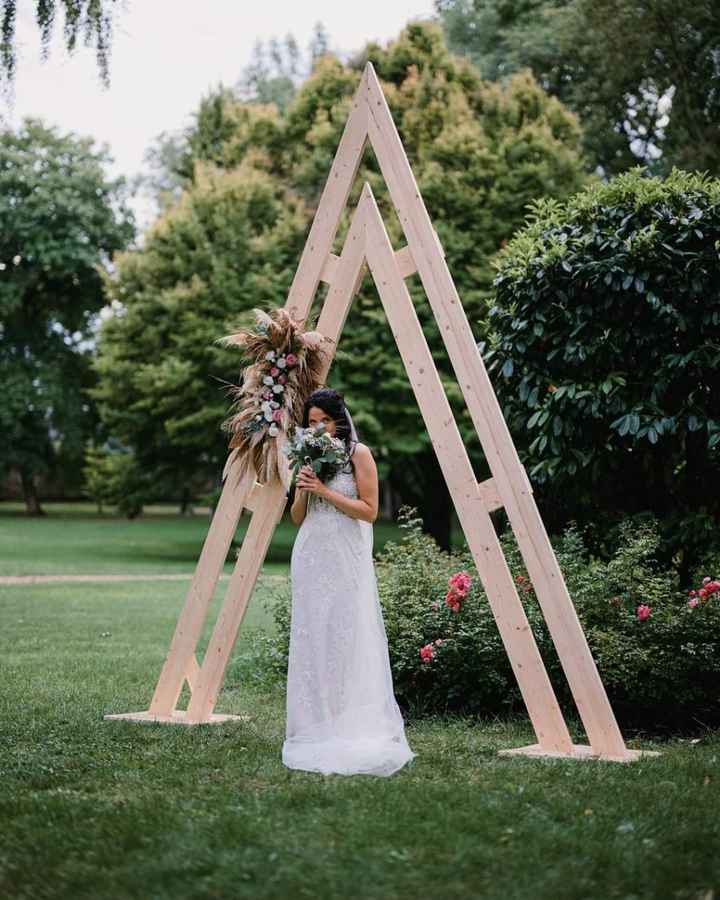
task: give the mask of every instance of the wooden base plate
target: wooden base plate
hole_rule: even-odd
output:
[[[135,721],[148,721],[172,724],[192,725],[205,724],[219,724],[229,721],[246,721],[253,718],[249,715],[211,714],[211,719],[202,721],[188,720],[185,710],[175,710],[171,715],[156,715],[146,711],[103,715],[104,720],[121,719]]]
[[[639,750],[627,748],[622,756],[608,755],[602,755],[595,752],[589,745],[573,745],[570,752],[555,751],[542,748],[539,743],[518,748],[501,750],[497,752],[501,755],[524,755],[534,757],[542,757],[568,759],[590,759],[623,762],[632,762],[642,758],[661,755],[659,751]]]

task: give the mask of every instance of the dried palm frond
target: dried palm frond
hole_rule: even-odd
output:
[[[289,426],[301,420],[305,398],[322,385],[327,338],[318,331],[302,331],[304,322],[297,320],[284,308],[277,308],[269,313],[261,309],[253,309],[256,320],[254,329],[239,331],[215,340],[225,346],[239,346],[243,351],[248,364],[241,370],[241,384],[229,384],[227,394],[232,398],[231,415],[221,423],[221,429],[232,434],[228,447],[233,450],[224,467],[223,480],[235,460],[240,457],[239,478],[243,477],[251,466],[260,483],[267,483],[278,476],[288,487],[289,475],[287,463],[280,450],[286,439]],[[266,417],[271,403],[278,404],[272,411],[272,422]],[[281,372],[274,376],[270,374],[274,366]],[[279,359],[285,362],[279,367],[275,365]],[[282,384],[282,390],[274,389],[277,384]],[[266,379],[272,379],[273,384],[268,384]],[[267,358],[274,353],[274,359]]]

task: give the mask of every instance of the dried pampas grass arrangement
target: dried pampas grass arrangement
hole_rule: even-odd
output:
[[[226,462],[223,479],[235,459],[239,457],[238,477],[243,478],[251,465],[260,483],[268,483],[277,476],[287,488],[290,476],[286,457],[281,451],[286,442],[289,427],[301,421],[305,398],[322,385],[322,375],[325,359],[325,343],[331,340],[317,331],[302,331],[304,322],[294,319],[284,307],[268,311],[253,309],[256,320],[255,329],[242,331],[219,338],[215,342],[225,346],[239,346],[248,362],[241,372],[241,384],[230,384],[226,392],[234,399],[230,409],[231,415],[221,423],[221,430],[232,434],[229,445],[233,452]]]

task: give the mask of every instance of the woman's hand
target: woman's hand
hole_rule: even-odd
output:
[[[327,492],[326,486],[315,473],[311,466],[305,464],[299,471],[296,483],[297,488],[322,496]]]

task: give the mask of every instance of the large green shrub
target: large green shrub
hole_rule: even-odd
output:
[[[595,185],[563,202],[548,200],[535,202],[529,223],[499,255],[495,302],[489,313],[490,340],[480,345],[519,451],[543,498],[553,496],[546,505],[555,532],[572,517],[585,523],[602,515],[613,521],[647,510],[662,520],[668,558],[678,553],[684,560],[686,578],[720,521],[720,181],[675,170],[666,180],[645,177],[638,168],[603,185]]]
[[[622,725],[660,730],[720,721],[720,593],[692,608],[674,570],[661,568],[655,558],[660,538],[656,521],[626,521],[621,528],[618,550],[608,562],[590,557],[580,530],[572,524],[553,546],[610,700]],[[423,533],[413,511],[403,507],[400,517],[405,536],[398,542],[388,542],[376,561],[378,584],[389,647],[396,698],[415,715],[451,711],[486,714],[522,709],[522,699],[470,553],[466,550],[452,555],[440,550],[431,537]],[[571,713],[574,709],[568,687],[517,546],[509,533],[500,538],[528,616],[529,622],[559,699]],[[286,671],[290,624],[290,590],[274,598],[272,606],[279,633],[268,644],[275,670],[282,675]],[[457,614],[444,603],[450,576],[465,570],[472,580],[469,591]],[[421,657],[421,648],[431,644],[433,656],[427,663]],[[637,615],[640,606],[650,607],[649,617],[644,620]]]

